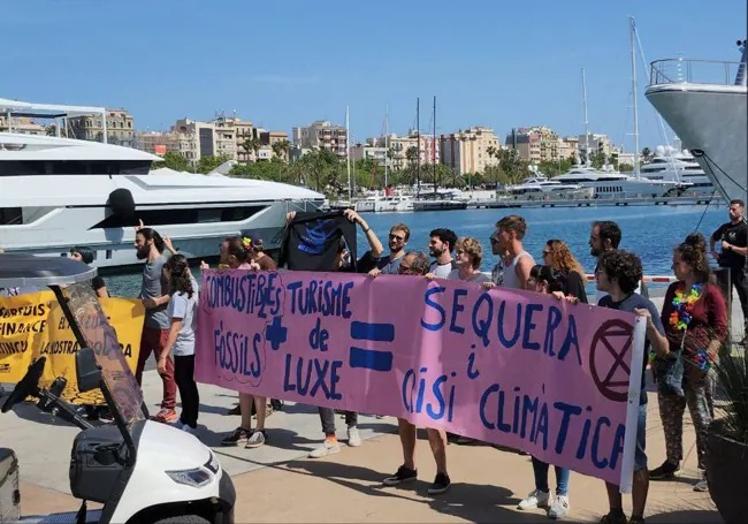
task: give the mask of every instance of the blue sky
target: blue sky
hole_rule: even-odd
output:
[[[676,56],[738,61],[735,41],[746,34],[746,0],[678,0],[489,2],[475,1],[394,2],[230,1],[4,1],[2,26],[3,72],[0,76],[0,96],[30,101],[124,107],[134,115],[137,129],[166,129],[178,118],[211,119],[217,111],[234,112],[266,128],[284,130],[322,118],[343,123],[346,104],[351,107],[351,125],[354,141],[381,133],[387,106],[391,132],[404,133],[415,124],[416,97],[421,97],[421,127],[430,131],[432,97],[437,96],[437,133],[448,132],[478,124],[490,126],[502,137],[513,127],[544,123],[564,135],[583,133],[580,68],[586,67],[590,129],[608,134],[616,142],[632,149],[628,15],[635,16],[647,60]],[[664,143],[652,108],[642,96],[647,74],[639,67],[641,146]]]

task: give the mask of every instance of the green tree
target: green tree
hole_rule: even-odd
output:
[[[624,173],[633,172],[633,165],[622,163],[623,164],[619,164],[618,169],[621,173]]]
[[[282,160],[287,161],[288,157],[288,153],[290,148],[290,143],[286,140],[281,140],[273,143],[271,147],[276,157]]]
[[[502,172],[506,184],[513,184],[519,182],[530,174],[527,163],[520,159],[516,150],[512,149],[504,149],[499,152],[500,157],[499,166]]]
[[[546,161],[542,162],[538,165],[538,169],[544,174],[549,177],[553,177],[567,172],[571,168],[573,164],[573,159],[561,159],[557,161]]]
[[[165,167],[174,170],[192,172],[192,168],[188,161],[178,152],[170,151],[165,154],[162,161],[154,163],[154,168],[158,168]]]
[[[256,159],[260,148],[261,148],[262,144],[259,138],[253,137],[245,139],[242,143],[241,146],[244,150],[246,154],[254,154],[254,158]]]
[[[223,155],[221,156],[205,156],[201,157],[196,168],[196,172],[201,173],[208,173],[229,160],[230,160],[228,156]]]
[[[604,153],[600,151],[591,154],[591,164],[594,168],[598,169],[604,166],[607,158]]]

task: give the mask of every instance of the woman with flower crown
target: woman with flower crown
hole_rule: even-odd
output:
[[[707,440],[707,430],[712,418],[709,371],[727,334],[727,316],[725,300],[719,288],[709,282],[710,271],[706,255],[706,244],[703,236],[698,233],[690,234],[673,252],[672,268],[677,279],[668,289],[664,300],[661,319],[665,329],[670,351],[667,357],[653,359],[658,388],[659,411],[665,434],[667,458],[663,464],[650,472],[650,480],[671,479],[678,471],[683,457],[682,440],[684,410],[688,406],[696,433],[698,464],[702,479],[694,486],[694,491],[706,491],[707,487],[704,475]]]

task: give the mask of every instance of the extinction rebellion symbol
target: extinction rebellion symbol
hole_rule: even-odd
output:
[[[626,362],[625,358],[633,343],[633,326],[621,320],[613,319],[603,323],[593,337],[590,354],[590,367],[595,385],[603,396],[615,402],[625,402],[628,397],[628,387],[631,374],[630,366]]]

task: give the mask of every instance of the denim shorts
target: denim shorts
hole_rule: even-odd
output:
[[[643,469],[647,469],[646,442],[646,428],[647,404],[643,404],[639,406],[637,426],[637,433],[634,466],[634,471],[639,471]]]

